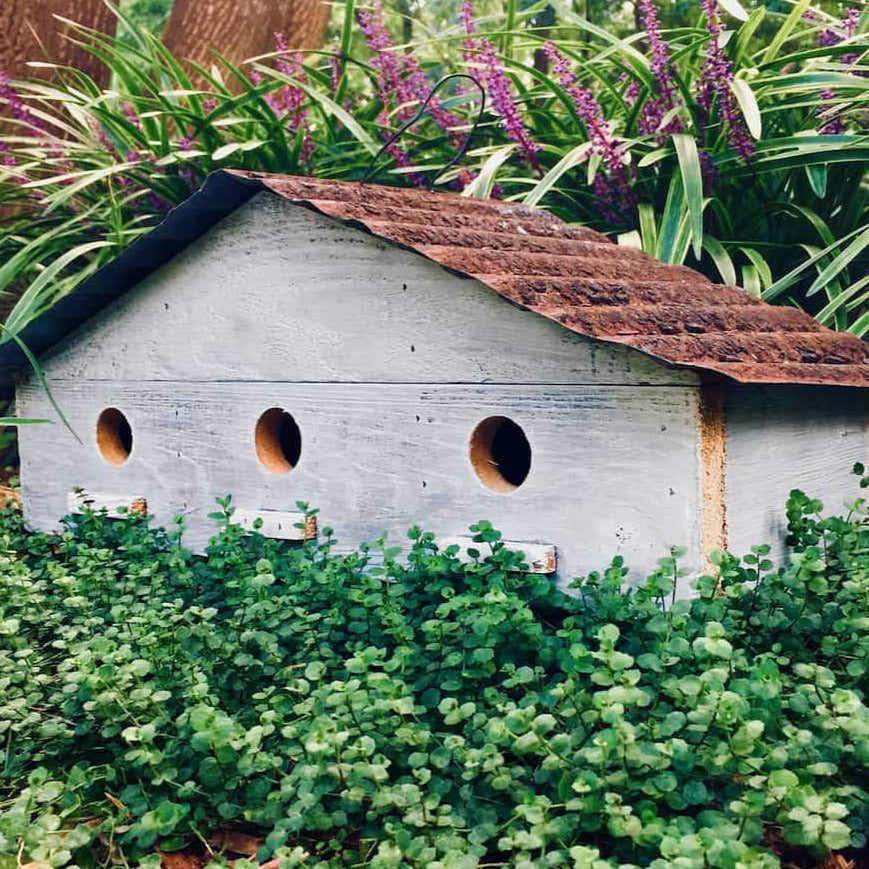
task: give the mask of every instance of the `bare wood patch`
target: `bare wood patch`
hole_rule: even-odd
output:
[[[704,570],[711,570],[710,554],[715,550],[725,550],[727,546],[726,472],[727,468],[727,437],[725,396],[723,387],[716,384],[701,387],[699,407],[701,478],[702,500],[701,504],[702,520],[702,530],[701,534]]]

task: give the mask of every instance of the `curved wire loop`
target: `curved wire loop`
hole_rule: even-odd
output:
[[[442,168],[438,172],[434,180],[427,186],[430,191],[437,183],[437,179],[458,163],[466,154],[475,133],[482,119],[485,109],[486,100],[484,88],[478,79],[468,73],[453,73],[445,76],[436,82],[427,95],[417,113],[388,138],[374,156],[361,182],[367,182],[379,171],[377,164],[383,153],[426,113],[435,94],[445,83],[455,79],[468,79],[480,90],[480,107],[473,124],[461,145],[451,160]]]

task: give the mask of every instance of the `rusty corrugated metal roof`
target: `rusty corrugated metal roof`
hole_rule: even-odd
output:
[[[776,383],[869,386],[869,345],[854,336],[831,331],[796,309],[768,305],[735,288],[715,284],[689,268],[664,264],[635,249],[618,246],[599,233],[567,223],[546,212],[512,204],[423,191],[308,178],[232,171],[226,174],[254,182],[284,198],[369,231],[373,235],[412,250],[457,273],[473,277],[513,303],[555,321],[575,332],[605,342],[627,345],[671,365],[715,372],[742,383]]]

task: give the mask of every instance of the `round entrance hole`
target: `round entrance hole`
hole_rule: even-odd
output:
[[[301,434],[298,426],[292,415],[281,408],[275,407],[264,412],[257,422],[255,432],[255,442],[258,459],[265,468],[273,473],[280,474],[290,473],[299,462],[301,451]]]
[[[485,419],[475,428],[470,441],[470,456],[472,464],[480,481],[488,488],[497,492],[510,492],[522,485],[530,472],[531,462],[531,448],[527,438],[521,427],[510,419],[503,416],[493,416]]]
[[[124,464],[128,459],[132,451],[133,439],[131,427],[125,415],[118,408],[110,407],[102,411],[98,419],[96,433],[97,445],[101,455],[108,463],[119,466]]]

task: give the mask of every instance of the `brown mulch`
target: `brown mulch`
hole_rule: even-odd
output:
[[[849,849],[844,852],[831,853],[820,862],[808,856],[805,849],[790,845],[782,839],[780,829],[770,826],[765,829],[764,836],[764,845],[781,859],[782,869],[869,869],[869,848]]]

